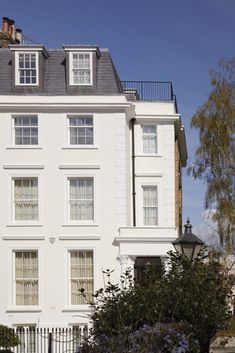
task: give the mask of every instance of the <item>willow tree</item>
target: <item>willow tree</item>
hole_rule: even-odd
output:
[[[207,188],[205,198],[205,209],[214,209],[214,219],[217,223],[220,241],[228,253],[234,250],[235,224],[235,57],[229,60],[219,59],[219,69],[210,71],[212,90],[206,102],[200,107],[192,118],[191,123],[191,127],[198,129],[199,133],[200,143],[195,155],[195,160],[189,168],[189,173],[196,179],[200,179],[206,182]]]

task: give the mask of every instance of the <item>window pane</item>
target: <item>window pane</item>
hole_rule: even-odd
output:
[[[36,251],[27,251],[23,252],[15,252],[15,277],[16,299],[16,305],[38,305],[38,255]]]
[[[70,251],[70,270],[71,292],[71,305],[86,304],[87,300],[80,295],[79,289],[83,288],[88,296],[88,301],[92,299],[94,277],[93,268],[93,251]]]
[[[157,202],[158,204],[157,195],[157,186],[143,186],[143,221],[144,225],[152,225],[156,226],[158,222],[158,213]]]
[[[142,130],[143,148],[143,153],[157,153],[157,137],[156,126],[142,126]]]
[[[91,118],[85,118],[86,125],[91,125],[92,127],[93,123],[93,118],[89,117]]]
[[[86,144],[85,139],[85,137],[78,137],[78,145],[85,145]]]
[[[88,145],[92,145],[93,143],[93,137],[87,137],[86,140],[86,144]]]
[[[91,82],[91,71],[90,58],[90,54],[88,53],[81,53],[77,54],[72,54],[72,80],[73,84],[90,84]]]
[[[18,145],[34,145],[38,144],[38,119],[35,115],[31,117],[15,117],[14,119],[15,133],[15,144]]]
[[[94,191],[93,178],[79,178],[77,179],[70,179],[69,201],[70,209],[70,220],[94,220]]]
[[[71,117],[70,119],[69,117],[69,122],[70,144],[83,145],[92,145],[93,143],[93,117]]]
[[[86,135],[90,137],[93,136],[93,128],[86,128],[85,133],[86,131]]]
[[[36,84],[37,82],[37,69],[36,71],[37,63],[37,59],[36,54],[30,53],[21,53],[20,55],[19,53],[18,69],[18,73],[19,83],[22,84]]]
[[[23,221],[24,220],[38,220],[38,181],[36,177],[31,179],[14,179],[14,198],[15,216],[15,220]]]

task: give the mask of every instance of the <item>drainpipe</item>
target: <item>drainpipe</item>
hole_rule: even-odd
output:
[[[135,144],[134,131],[134,127],[136,119],[134,118],[130,120],[130,124],[132,140],[131,146],[132,164],[132,196],[133,214],[133,225],[135,228],[136,224],[136,194],[135,175]]]

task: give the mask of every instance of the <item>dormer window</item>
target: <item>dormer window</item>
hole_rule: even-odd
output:
[[[92,57],[91,53],[83,52],[70,52],[70,85],[92,85]]]
[[[9,47],[12,52],[12,92],[24,92],[25,88],[29,92],[42,92],[45,76],[45,70],[46,60],[48,59],[49,55],[45,48],[41,45],[9,45]]]
[[[38,52],[16,52],[15,61],[15,72],[16,76],[15,79],[16,85],[30,85],[30,86],[34,85],[34,86],[38,85],[38,80],[39,82],[38,75],[39,77],[38,70]]]

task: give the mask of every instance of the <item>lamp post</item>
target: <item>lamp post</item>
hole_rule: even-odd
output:
[[[186,255],[190,261],[196,258],[200,251],[203,244],[204,244],[197,236],[192,233],[192,226],[190,222],[189,218],[187,218],[187,224],[183,225],[185,229],[184,232],[179,238],[172,242],[173,245],[175,249],[178,253]]]

